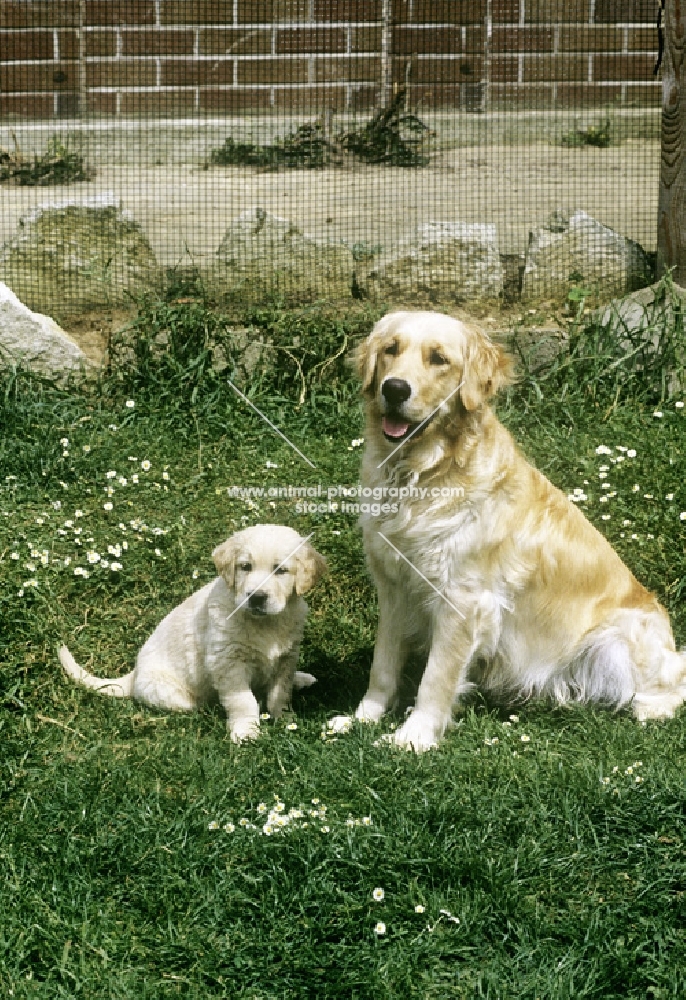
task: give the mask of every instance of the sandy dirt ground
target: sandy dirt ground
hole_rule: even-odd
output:
[[[447,150],[422,169],[355,166],[337,169],[265,171],[239,167],[201,167],[196,156],[193,163],[178,160],[154,166],[149,157],[122,163],[121,150],[109,160],[104,146],[98,150],[95,178],[89,182],[57,187],[0,187],[0,242],[13,238],[22,217],[43,204],[113,194],[144,229],[161,264],[168,267],[206,264],[213,256],[232,218],[257,206],[291,220],[310,236],[380,251],[411,235],[420,223],[446,221],[496,223],[500,253],[524,256],[530,230],[545,223],[552,210],[580,208],[650,251],[655,249],[660,150],[657,140],[627,139],[608,148],[569,148],[549,142],[487,144]],[[70,321],[69,331],[94,361],[100,358],[110,332],[127,322],[127,314],[102,311]]]
[[[387,249],[424,222],[455,221],[496,223],[501,253],[524,254],[530,229],[543,224],[554,209],[581,209],[651,250],[655,249],[660,144],[647,140],[631,140],[609,148],[568,148],[542,143],[524,146],[504,145],[463,148],[444,152],[428,167],[420,169],[376,167],[268,172],[238,167],[202,167],[180,163],[157,166],[100,164],[94,181],[62,187],[21,188],[4,185],[0,188],[0,241],[12,238],[21,217],[41,204],[113,193],[145,230],[160,261],[167,266],[205,261],[216,249],[230,221],[241,212],[258,206],[292,220],[307,233],[318,238]]]

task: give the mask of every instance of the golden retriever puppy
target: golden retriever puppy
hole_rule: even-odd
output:
[[[81,669],[65,645],[58,653],[64,670],[77,684],[113,697],[130,697],[153,707],[186,712],[218,699],[227,714],[227,726],[234,743],[258,736],[260,708],[254,692],[265,695],[266,710],[276,719],[290,701],[293,687],[305,687],[315,682],[313,675],[295,671],[308,608],[301,596],[311,589],[326,569],[326,561],[290,527],[264,524],[241,530],[216,548],[212,554],[219,576],[187,599],[166,616],[140,650],[134,670],[121,678],[98,678]]]
[[[670,717],[686,698],[686,654],[677,652],[667,615],[654,596],[639,583],[604,538],[572,503],[526,460],[486,402],[510,378],[510,363],[505,353],[482,332],[448,316],[430,312],[394,312],[380,320],[357,354],[368,416],[361,481],[388,510],[361,516],[366,555],[378,591],[379,623],[368,689],[356,711],[357,719],[377,721],[394,703],[401,672],[411,650],[422,650],[427,658],[413,710],[391,739],[397,745],[422,751],[437,744],[449,723],[454,703],[474,684],[512,701],[545,695],[557,702],[595,702],[616,708],[630,704],[637,719]],[[341,715],[330,722],[331,729],[343,730],[351,720]]]

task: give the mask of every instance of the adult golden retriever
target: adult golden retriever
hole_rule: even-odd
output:
[[[220,576],[188,598],[165,617],[141,649],[134,670],[120,678],[101,678],[91,675],[78,665],[65,645],[58,652],[63,669],[77,684],[113,697],[130,697],[154,707],[185,712],[218,699],[225,709],[230,737],[235,743],[258,736],[260,707],[253,691],[265,693],[267,711],[276,719],[289,702],[293,687],[306,687],[315,682],[313,675],[295,671],[308,608],[301,596],[317,582],[327,566],[323,557],[291,528],[282,525],[258,525],[239,531],[211,553]]]
[[[356,711],[357,719],[376,721],[393,705],[402,668],[411,650],[424,650],[427,660],[413,710],[391,739],[395,744],[421,752],[436,744],[449,724],[453,705],[473,684],[513,701],[543,694],[558,702],[595,702],[617,708],[630,704],[637,719],[671,717],[686,697],[686,654],[677,652],[667,615],[656,599],[634,577],[601,534],[565,496],[527,462],[486,402],[510,379],[510,359],[484,333],[453,318],[432,312],[393,312],[380,320],[357,354],[368,416],[361,482],[388,502],[389,512],[361,517],[367,559],[378,591],[379,623],[368,689]],[[343,715],[331,721],[331,729],[343,729],[351,720]]]

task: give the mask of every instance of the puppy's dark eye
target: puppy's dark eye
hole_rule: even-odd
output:
[[[439,352],[439,351],[435,349],[431,351],[430,358],[430,365],[441,366],[446,365],[449,363],[446,357]]]
[[[391,356],[396,356],[398,353],[398,342],[393,342],[384,349],[384,354]]]
[[[252,564],[249,562],[244,562],[239,564],[239,569],[244,572],[250,572],[252,569]]]
[[[274,567],[274,574],[279,575],[287,574],[289,571],[286,566],[278,566],[278,565]]]

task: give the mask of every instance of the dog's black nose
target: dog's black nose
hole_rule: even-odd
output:
[[[249,610],[263,613],[266,611],[267,593],[256,591],[249,595],[248,602],[248,606]]]
[[[383,396],[388,403],[393,407],[397,408],[410,397],[412,390],[408,382],[402,379],[396,378],[388,378],[383,382],[381,390]]]

